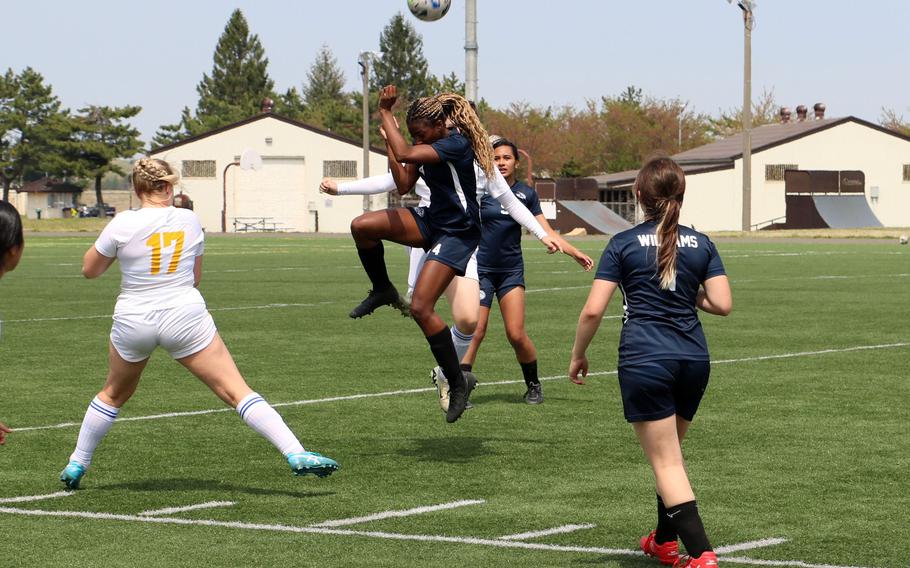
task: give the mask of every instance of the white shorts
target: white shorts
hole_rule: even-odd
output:
[[[409,261],[408,290],[413,290],[416,284],[416,281],[426,259],[427,252],[420,248],[405,247],[410,260]],[[469,260],[465,270],[464,278],[468,278],[479,282],[477,263],[477,249],[475,249]]]
[[[141,314],[115,314],[110,336],[111,343],[122,358],[129,362],[137,362],[147,359],[158,345],[165,349],[175,359],[180,359],[201,351],[211,343],[217,331],[215,324],[205,305],[196,303],[153,311]]]

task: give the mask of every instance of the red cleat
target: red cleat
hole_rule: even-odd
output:
[[[704,551],[701,556],[697,558],[693,558],[689,556],[681,556],[673,566],[676,568],[716,568],[718,565],[718,560],[716,554],[712,551]]]
[[[657,558],[661,564],[674,566],[679,557],[678,544],[676,540],[660,544],[656,543],[655,538],[656,531],[651,531],[648,535],[640,538],[640,548],[647,556],[651,556]]]

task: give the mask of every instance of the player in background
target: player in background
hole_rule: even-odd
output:
[[[462,361],[470,346],[479,316],[480,297],[479,278],[477,268],[477,250],[468,262],[464,276],[455,276],[445,291],[455,322],[450,331],[459,361]],[[551,231],[547,231],[515,194],[510,190],[507,182],[498,169],[489,179],[475,161],[475,177],[477,181],[477,194],[487,200],[497,203],[498,211],[502,211],[515,225],[520,236],[520,227],[524,227],[540,238],[549,234],[564,247],[574,248]],[[390,173],[354,181],[338,183],[330,179],[324,179],[320,186],[320,191],[333,195],[364,195],[384,193],[397,190],[400,195],[406,195],[412,188],[397,185],[394,176]],[[418,276],[428,255],[422,248],[407,247],[409,256],[408,301],[411,297]],[[441,408],[447,412],[449,400],[449,385],[444,373],[438,366],[431,371],[431,379],[437,388]],[[413,188],[419,198],[418,208],[430,207],[430,191],[425,182],[418,178]],[[394,151],[386,142],[390,163],[395,160]],[[476,380],[469,368],[461,367],[470,379]],[[388,141],[384,128],[380,128],[381,136]]]
[[[387,274],[382,240],[426,249],[429,255],[417,279],[409,311],[424,333],[438,366],[446,373],[450,383],[450,400],[445,420],[451,423],[458,419],[465,409],[469,388],[461,369],[449,328],[435,310],[435,304],[455,276],[463,276],[480,239],[479,207],[476,196],[475,159],[488,174],[493,174],[492,151],[486,133],[467,101],[461,96],[449,93],[418,99],[411,104],[407,114],[407,126],[415,144],[408,144],[397,128],[391,110],[397,98],[395,86],[386,86],[380,93],[379,107],[382,124],[395,157],[390,163],[397,187],[411,188],[421,176],[431,191],[430,206],[425,208],[397,208],[365,213],[351,223],[352,232],[362,264],[374,287],[352,316],[366,315],[379,306],[393,303],[399,295]],[[560,247],[545,234],[542,242],[554,253]],[[447,128],[447,120],[456,128]]]
[[[461,361],[463,370],[472,371],[479,347],[485,337],[494,295],[498,298],[507,337],[514,350],[526,384],[525,401],[529,404],[539,404],[543,402],[542,388],[539,380],[536,349],[525,330],[525,294],[524,265],[521,247],[521,226],[505,213],[498,202],[484,194],[481,203],[482,238],[478,253],[478,268],[480,287],[480,301],[479,320],[471,343]],[[586,271],[592,270],[592,259],[558,236],[548,223],[541,209],[539,199],[534,189],[517,180],[515,174],[519,158],[516,145],[504,138],[492,135],[491,140],[494,151],[494,161],[499,172],[510,187],[510,192],[525,205],[548,234],[560,239],[564,253],[574,258]]]
[[[17,267],[24,251],[24,236],[21,218],[17,209],[6,201],[0,201],[0,278]],[[6,435],[13,431],[0,421],[0,445],[5,443]]]
[[[96,448],[113,424],[121,408],[133,394],[151,354],[159,345],[205,384],[223,401],[235,409],[248,425],[274,445],[286,458],[295,475],[314,474],[321,477],[329,475],[339,467],[335,461],[314,452],[306,451],[275,410],[245,382],[221,338],[197,288],[201,280],[204,236],[198,217],[191,210],[173,208],[173,189],[179,177],[165,161],[143,158],[136,163],[132,173],[133,187],[142,204],[139,210],[121,212],[107,225],[92,247],[85,253],[82,272],[86,278],[98,278],[116,261],[120,260],[121,288],[114,312],[109,351],[109,372],[103,388],[88,405],[73,454],[59,477],[70,489],[76,489],[89,466]]]
[[[732,296],[727,276],[716,248],[707,236],[677,223],[685,189],[685,174],[670,158],[656,158],[643,165],[633,187],[647,219],[642,224],[613,236],[602,255],[587,302],[580,315],[568,375],[575,382],[589,371],[585,353],[598,328],[613,293],[620,286],[625,300],[625,315],[619,345],[618,377],[625,417],[631,423],[655,474],[658,517],[657,528],[639,541],[643,553],[680,568],[717,567],[717,557],[710,546],[686,472],[681,445],[707,386],[710,371],[709,352],[696,309],[725,317],[732,310]],[[689,556],[679,556],[677,538],[681,539]]]

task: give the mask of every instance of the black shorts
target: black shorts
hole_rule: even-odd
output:
[[[424,261],[434,260],[453,268],[457,276],[465,276],[466,268],[480,241],[480,232],[468,230],[460,233],[452,233],[434,227],[428,218],[426,208],[408,207],[412,214],[425,241],[424,249],[428,252]]]
[[[525,288],[524,275],[523,269],[511,272],[488,272],[478,271],[480,288],[480,305],[489,308],[492,306],[494,294],[500,301],[508,292],[517,287]]]
[[[686,420],[691,421],[694,417],[709,381],[710,369],[710,361],[660,360],[635,364],[620,364],[618,374],[625,418],[629,422],[652,421],[678,415]]]

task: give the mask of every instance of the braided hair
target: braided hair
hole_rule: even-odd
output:
[[[141,158],[134,165],[132,175],[132,182],[135,192],[140,196],[145,193],[164,190],[168,184],[173,186],[179,181],[180,177],[168,163],[159,159],[145,158]]]
[[[477,161],[488,176],[494,176],[493,149],[489,141],[487,133],[469,102],[462,96],[452,93],[442,93],[434,96],[419,98],[412,103],[408,110],[406,118],[408,122],[418,119],[423,119],[431,121],[444,121],[449,120],[470,141]]]

